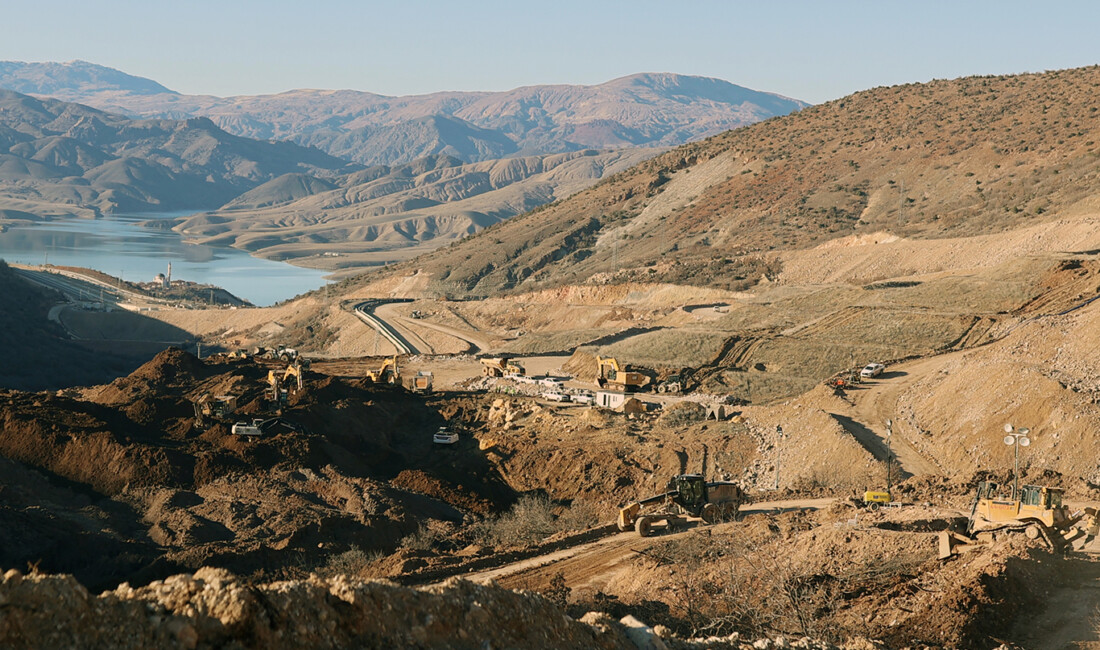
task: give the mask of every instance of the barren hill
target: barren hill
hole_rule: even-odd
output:
[[[415,266],[433,274],[434,289],[456,295],[488,295],[502,291],[522,291],[576,282],[648,280],[736,288],[751,286],[762,277],[779,278],[789,254],[845,237],[857,237],[852,243],[976,236],[1074,218],[1091,211],[1100,116],[1081,100],[1100,79],[1100,68],[1093,67],[1042,74],[970,78],[874,89],[675,149],[566,200],[504,223],[458,245],[417,260]],[[919,267],[907,264],[877,269],[878,278],[921,272]],[[968,256],[956,255],[935,267],[966,267]],[[818,266],[810,273],[821,277],[832,269]]]
[[[591,150],[550,155],[518,157],[466,164],[451,156],[429,156],[405,165],[381,166],[326,180],[295,174],[281,176],[240,196],[218,210],[180,220],[176,228],[190,239],[206,243],[229,244],[263,256],[326,269],[352,269],[406,259],[455,241],[531,208],[569,195],[614,172],[625,169],[657,153],[649,148],[598,152]]]
[[[81,61],[68,64],[6,62],[0,69],[0,88],[8,87],[34,94],[51,96],[133,116],[177,119],[204,115],[230,133],[254,138],[288,140],[319,148],[335,156],[369,165],[405,163],[424,156],[443,153],[471,163],[515,154],[532,155],[600,148],[672,146],[806,107],[804,102],[745,88],[717,79],[671,74],[637,74],[593,86],[535,85],[504,92],[443,92],[417,96],[393,97],[348,90],[294,90],[274,95],[228,97],[190,96],[169,91],[149,92],[149,81]]]

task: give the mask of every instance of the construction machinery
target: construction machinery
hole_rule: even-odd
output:
[[[601,388],[620,391],[634,391],[642,389],[650,383],[650,377],[642,373],[621,367],[616,359],[597,356],[598,369],[596,383]]]
[[[289,391],[292,387],[296,391],[301,391],[304,387],[302,372],[308,366],[299,359],[289,364],[281,374],[269,369],[267,380],[269,387],[269,400],[276,405],[283,406],[288,403]]]
[[[281,344],[274,348],[267,348],[260,346],[253,348],[253,356],[256,358],[261,358],[276,359],[288,362],[297,361],[300,355],[296,349],[287,347]]]
[[[984,481],[979,483],[972,506],[965,535],[949,531],[940,532],[939,554],[942,559],[972,548],[991,544],[1001,535],[1021,532],[1031,539],[1043,539],[1052,550],[1061,551],[1068,547],[1081,549],[1096,537],[1100,528],[1100,518],[1095,508],[1087,508],[1073,513],[1063,504],[1063,489],[1043,486],[1023,485],[1016,493],[994,482]]]
[[[670,531],[685,526],[689,517],[699,518],[708,524],[737,517],[739,509],[746,496],[738,483],[724,481],[706,482],[701,474],[683,474],[671,477],[665,492],[645,499],[628,504],[620,509],[617,524],[620,531],[626,531],[632,528],[642,537],[650,536],[653,525],[663,520]]]
[[[412,392],[419,393],[428,393],[432,391],[433,385],[433,373],[429,371],[418,371],[416,375],[411,380],[409,387]]]
[[[670,393],[677,394],[682,392],[684,383],[682,376],[678,374],[670,376],[663,381],[657,384],[656,389],[657,393]]]
[[[195,425],[201,428],[207,427],[211,420],[226,419],[237,409],[237,396],[227,395],[213,396],[207,390],[199,398],[193,401],[195,417]]]
[[[373,383],[377,384],[381,383],[396,384],[400,381],[400,376],[398,367],[397,356],[385,359],[377,371],[367,371],[366,378]]]
[[[526,372],[525,368],[517,363],[513,362],[510,357],[502,357],[498,358],[486,358],[479,360],[483,366],[483,375],[491,377],[525,376]]]

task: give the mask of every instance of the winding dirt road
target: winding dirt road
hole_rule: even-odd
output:
[[[903,363],[891,367],[877,378],[866,380],[858,387],[846,391],[845,400],[850,406],[845,409],[837,409],[832,415],[848,431],[877,459],[885,461],[888,456],[888,446],[892,451],[903,476],[945,473],[934,461],[919,451],[909,440],[917,433],[911,424],[898,417],[898,403],[901,396],[917,382],[929,375],[937,372],[959,353],[954,352]],[[893,435],[888,437],[886,423],[890,419],[892,423]]]

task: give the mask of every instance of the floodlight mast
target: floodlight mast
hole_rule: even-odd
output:
[[[1013,500],[1018,500],[1019,466],[1019,448],[1031,444],[1028,435],[1031,429],[1024,427],[1016,429],[1009,423],[1004,424],[1004,430],[1007,434],[1003,440],[1006,445],[1014,446],[1014,480],[1012,496]]]

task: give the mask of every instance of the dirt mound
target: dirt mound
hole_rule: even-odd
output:
[[[0,604],[12,606],[0,621],[0,645],[32,647],[113,647],[120,648],[244,646],[261,648],[406,647],[475,647],[633,648],[618,625],[595,627],[569,619],[560,609],[542,597],[454,580],[439,588],[412,589],[381,582],[364,583],[343,578],[251,585],[222,570],[204,568],[191,575],[178,575],[136,590],[124,585],[95,598],[70,577],[6,574],[0,586]]]
[[[494,506],[490,501],[472,496],[461,485],[453,486],[420,470],[403,470],[391,481],[392,485],[414,492],[426,495],[469,511],[485,515],[494,510]]]
[[[835,641],[860,635],[885,641],[886,647],[992,647],[1002,639],[1015,616],[1030,616],[1060,568],[1061,561],[1021,535],[1001,541],[995,546],[946,561],[936,560],[936,522],[948,524],[942,512],[932,508],[909,508],[874,513],[841,506],[827,511],[748,516],[744,521],[703,529],[657,543],[634,557],[630,565],[602,582],[594,576],[589,579],[604,587],[594,602],[607,598],[650,614],[649,621],[684,631],[700,626],[723,633],[735,631],[745,635],[805,635]],[[543,589],[546,585],[535,583],[528,588]],[[581,601],[581,610],[592,605]]]
[[[210,373],[204,363],[193,355],[178,348],[173,347],[160,352],[151,360],[138,368],[128,376],[120,378],[105,386],[88,391],[88,397],[102,404],[115,404],[131,402],[137,395],[155,395],[174,387],[193,384],[207,377]]]

